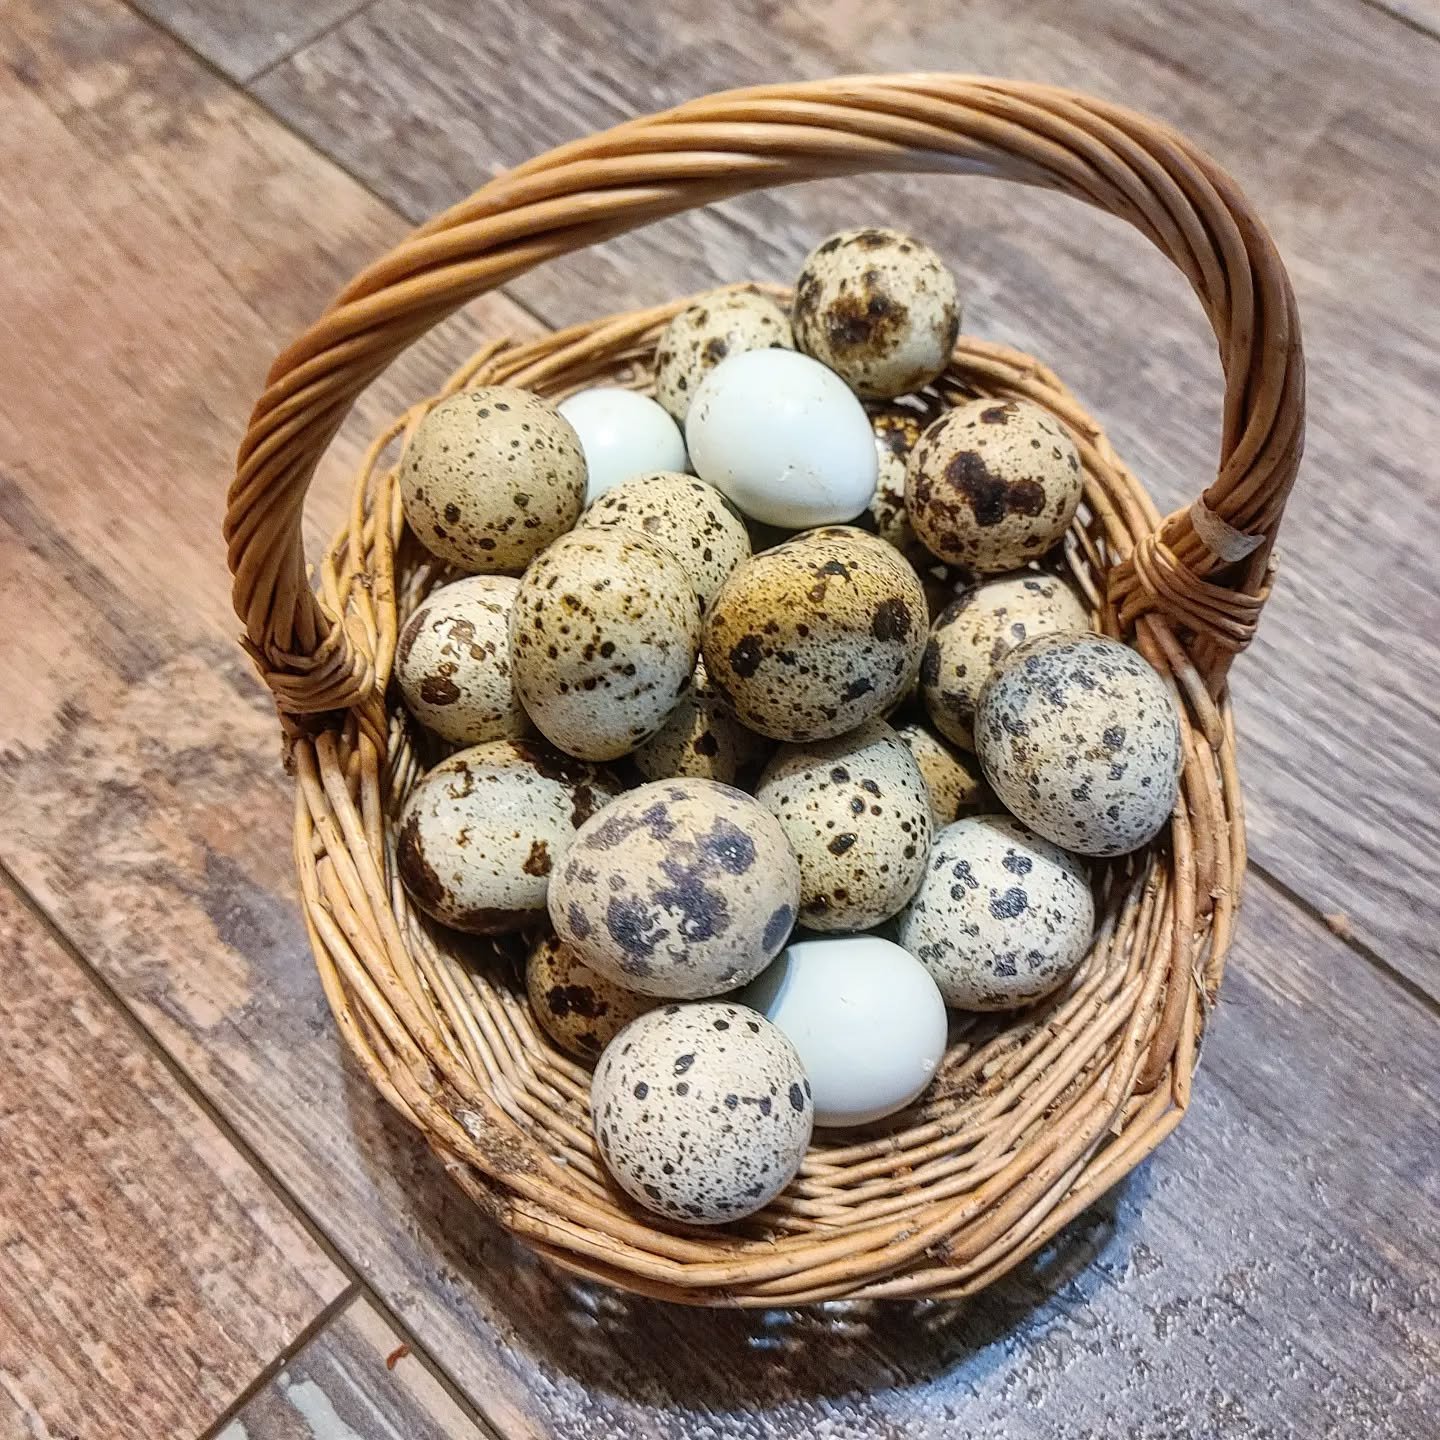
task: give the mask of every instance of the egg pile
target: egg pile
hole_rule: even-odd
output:
[[[1062,542],[1085,496],[1081,452],[1062,420],[1028,399],[937,386],[955,347],[961,313],[954,278],[932,249],[899,231],[870,227],[837,233],[807,256],[788,308],[751,286],[714,292],[674,316],[655,349],[655,395],[599,386],[553,404],[531,392],[492,385],[438,403],[413,433],[397,474],[406,520],[418,540],[465,576],[431,592],[404,622],[395,656],[396,691],[442,757],[412,788],[399,819],[394,865],[413,903],[438,923],[478,935],[520,935],[526,947],[526,992],[536,1021],[557,1047],[592,1067],[594,1141],[616,1183],[641,1206],[680,1224],[725,1224],[768,1205],[798,1174],[814,1128],[867,1125],[917,1102],[944,1061],[949,1009],[986,1012],[1028,1005],[1069,984],[1089,951],[1097,918],[1088,857],[1118,856],[1155,838],[1176,807],[1182,730],[1169,686],[1134,649],[1092,631],[1092,606],[1067,575]]]

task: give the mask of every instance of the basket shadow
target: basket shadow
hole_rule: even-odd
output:
[[[809,1399],[820,1401],[924,1384],[938,1378],[973,1384],[1012,1362],[1014,1348],[1087,1300],[1125,1267],[1149,1178],[1148,1164],[1131,1173],[1042,1250],[979,1295],[963,1301],[837,1301],[815,1306],[742,1311],[692,1308],[626,1295],[561,1273],[540,1260],[476,1211],[414,1131],[387,1107],[366,1078],[346,1064],[347,1095],[356,1129],[372,1143],[366,1146],[378,1188],[400,1193],[424,1261],[453,1308],[497,1317],[513,1337],[506,1347],[531,1354],[543,1369],[630,1404],[745,1411]],[[473,1313],[458,1316],[473,1327]]]

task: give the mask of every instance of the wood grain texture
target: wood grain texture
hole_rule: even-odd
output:
[[[1364,0],[1369,4],[1384,10],[1423,33],[1440,38],[1440,0]]]
[[[983,0],[963,7],[829,0],[788,7],[747,0],[721,10],[697,0],[656,8],[609,0],[578,10],[555,2],[477,14],[464,0],[382,0],[264,78],[256,92],[285,119],[418,221],[490,174],[558,141],[708,90],[795,73],[952,67],[1072,84],[1162,115],[1222,159],[1246,187],[1291,265],[1306,327],[1311,379],[1310,450],[1282,540],[1281,580],[1256,647],[1236,675],[1256,858],[1320,910],[1347,912],[1356,935],[1434,993],[1440,993],[1439,771],[1440,715],[1414,677],[1440,671],[1440,594],[1431,582],[1438,495],[1425,460],[1440,436],[1432,397],[1440,380],[1440,259],[1430,238],[1440,214],[1440,140],[1430,119],[1440,75],[1440,51],[1381,11],[1344,0],[1282,5],[1084,0]],[[513,290],[554,324],[739,278],[790,279],[809,244],[839,225],[901,219],[952,257],[968,296],[966,330],[1013,343],[1054,363],[1164,504],[1187,502],[1213,475],[1220,389],[1212,339],[1182,281],[1120,224],[1062,200],[981,181],[923,179],[818,184],[746,199],[667,223],[528,276]]]
[[[361,1298],[335,1318],[220,1430],[214,1440],[480,1440],[485,1435],[401,1340],[382,1315]]]
[[[0,1436],[105,1436],[109,1440],[192,1435],[219,1416],[252,1375],[302,1330],[343,1287],[344,1279],[271,1188],[144,1044],[108,997],[46,931],[7,884],[0,884],[0,981],[5,1013],[4,1063],[0,1067],[0,1410]]]

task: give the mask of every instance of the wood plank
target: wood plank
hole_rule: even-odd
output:
[[[378,1311],[365,1299],[357,1299],[309,1342],[261,1392],[251,1398],[214,1440],[479,1440],[484,1435]]]
[[[1440,139],[1432,122],[1440,51],[1381,11],[1346,0],[1277,5],[1093,0],[984,0],[966,7],[817,0],[798,6],[677,0],[664,15],[618,0],[576,8],[553,2],[476,15],[465,0],[382,0],[266,77],[256,92],[289,122],[416,220],[451,202],[487,175],[549,145],[707,90],[790,74],[953,67],[1073,84],[1164,116],[1222,159],[1243,181],[1291,264],[1309,340],[1312,417],[1306,470],[1284,534],[1280,584],[1257,647],[1236,673],[1257,859],[1321,911],[1345,911],[1358,937],[1440,994],[1440,870],[1430,862],[1440,842],[1439,710],[1413,677],[1440,672],[1440,594],[1431,582],[1434,485],[1424,466],[1440,435],[1433,397],[1440,380],[1440,260],[1431,239],[1440,211]],[[1217,441],[1219,393],[1213,342],[1181,280],[1122,226],[1054,196],[1026,195],[988,181],[916,179],[817,184],[744,200],[670,222],[526,277],[513,291],[554,324],[739,278],[788,279],[814,239],[841,225],[901,218],[953,258],[968,296],[967,329],[1030,349],[1052,361],[1108,426],[1124,454],[1167,506],[1187,501],[1205,485]]]
[[[1366,2],[1386,11],[1425,34],[1440,38],[1440,0],[1366,0]]]
[[[45,930],[8,884],[0,884],[0,979],[5,999],[5,1064],[0,1069],[0,1352],[0,1435],[104,1435],[119,1440],[194,1434],[219,1416],[255,1373],[305,1328],[344,1287],[345,1280],[272,1189],[137,1035],[112,1001]]]

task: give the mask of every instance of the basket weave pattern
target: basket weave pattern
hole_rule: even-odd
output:
[[[1273,246],[1230,179],[1171,129],[1075,92],[985,79],[921,74],[765,87],[710,97],[566,146],[502,175],[369,267],[276,362],[243,444],[225,526],[246,645],[278,700],[298,784],[294,841],[307,925],[326,993],[346,1041],[384,1097],[422,1131],[460,1184],[487,1213],[559,1264],[618,1287],[693,1303],[784,1305],[844,1296],[957,1296],[977,1290],[1028,1256],[1163,1140],[1185,1112],[1205,1019],[1223,973],[1246,855],[1226,679],[1230,659],[1249,642],[1268,591],[1271,547],[1303,446],[1303,368],[1292,292]],[[404,532],[393,451],[441,395],[419,403],[376,438],[357,477],[352,512],[309,583],[300,540],[301,506],[314,467],[359,392],[408,344],[465,302],[549,258],[725,196],[796,180],[886,170],[982,173],[1061,190],[1128,220],[1187,276],[1215,332],[1226,386],[1218,477],[1195,505],[1163,519],[1096,425],[1046,366],[1005,347],[962,338],[941,389],[1042,403],[1071,427],[1085,467],[1085,502],[1067,543],[1068,562],[1104,630],[1133,642],[1174,685],[1183,711],[1182,799],[1163,839],[1102,873],[1097,941],[1064,991],[1018,1016],[960,1021],[938,1080],[919,1105],[856,1137],[817,1139],[795,1184],[758,1216],[723,1232],[690,1232],[637,1212],[607,1181],[589,1131],[588,1073],[549,1046],[503,960],[419,917],[395,877],[393,819],[423,767],[420,738],[387,690],[399,627],[421,596],[451,576]],[[597,382],[648,385],[650,352],[680,301],[477,354],[445,387],[509,383],[555,397]]]

